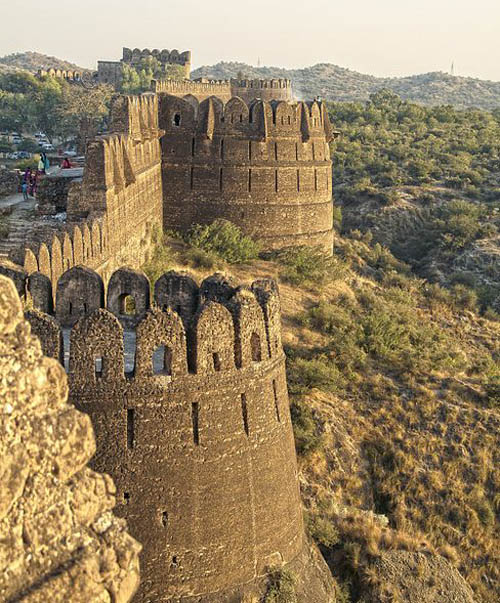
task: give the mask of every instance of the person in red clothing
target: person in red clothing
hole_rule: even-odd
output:
[[[68,169],[72,167],[72,165],[68,158],[69,157],[65,157],[62,163],[61,168],[64,169]]]

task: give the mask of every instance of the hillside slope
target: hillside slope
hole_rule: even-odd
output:
[[[284,344],[288,358],[288,380],[297,450],[299,457],[301,490],[310,534],[319,545],[341,587],[337,603],[417,603],[497,603],[499,594],[498,523],[500,476],[498,460],[500,425],[500,322],[483,319],[461,296],[414,277],[408,266],[396,260],[388,250],[359,238],[336,238],[335,257],[328,260],[313,250],[290,250],[276,255],[272,261],[250,260],[243,264],[224,264],[213,250],[216,240],[234,251],[237,244],[214,229],[214,240],[204,239],[203,249],[193,249],[175,240],[165,239],[144,269],[152,281],[167,269],[189,269],[200,281],[217,267],[240,283],[270,276],[280,281]],[[475,591],[473,595],[459,573]]]
[[[51,67],[56,69],[85,71],[88,70],[68,61],[62,60],[56,57],[46,55],[38,52],[27,51],[7,55],[0,58],[0,67],[4,70],[14,70],[23,69],[31,72],[35,72],[39,69],[46,69]]]
[[[293,81],[295,94],[300,98],[312,98],[318,95],[328,100],[343,101],[360,101],[367,100],[370,94],[384,88],[390,89],[406,99],[429,105],[450,104],[459,107],[476,107],[490,109],[500,107],[500,82],[453,76],[441,72],[437,72],[398,78],[380,78],[360,73],[331,64],[323,63],[302,69],[285,69],[277,67],[253,67],[239,62],[221,62],[211,66],[203,66],[193,71],[192,78],[203,77],[211,77],[221,79],[236,77],[240,74],[250,78],[288,78]]]

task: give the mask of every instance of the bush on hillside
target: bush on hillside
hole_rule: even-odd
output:
[[[269,575],[269,586],[266,594],[264,598],[264,603],[297,603],[297,597],[295,591],[295,587],[296,579],[293,573],[287,569],[277,569]]]
[[[290,407],[295,441],[296,452],[299,456],[303,457],[321,448],[323,441],[322,434],[310,408],[305,401],[297,397],[292,400]]]
[[[328,283],[341,278],[345,273],[345,265],[339,258],[330,256],[322,247],[310,247],[300,246],[287,248],[273,253],[270,256],[285,267],[280,273],[280,278],[285,282],[295,285],[302,285],[315,287],[322,286]]]
[[[259,244],[249,236],[244,235],[239,227],[227,220],[219,219],[213,222],[209,225],[202,225],[198,224],[193,227],[183,239],[193,247],[200,249],[208,253],[215,254],[229,263],[236,263],[245,262],[257,258],[260,250]]]

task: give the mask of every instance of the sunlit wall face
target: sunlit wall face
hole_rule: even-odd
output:
[[[120,59],[122,47],[193,49],[193,67],[225,60],[273,66],[302,67],[323,62],[330,62],[358,71],[381,76],[405,75],[439,70],[449,71],[454,61],[456,74],[499,80],[498,41],[500,37],[500,3],[496,0],[454,0],[420,0],[416,3],[397,0],[354,0],[317,0],[313,3],[302,0],[253,0],[247,3],[224,0],[205,2],[198,0],[143,0],[139,3],[131,0],[88,0],[77,10],[53,0],[40,4],[39,0],[5,1],[0,3],[0,55],[19,51],[34,50],[75,62],[85,67],[95,67],[97,59]]]

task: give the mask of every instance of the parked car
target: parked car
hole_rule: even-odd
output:
[[[77,156],[77,152],[73,150],[66,150],[65,152],[64,150],[62,154],[69,157],[73,157]]]
[[[17,154],[19,159],[27,159],[31,158],[32,154],[26,151],[18,151]]]

